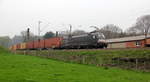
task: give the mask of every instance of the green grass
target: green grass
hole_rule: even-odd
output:
[[[59,61],[47,59],[31,56],[20,55],[16,55],[9,53],[0,53],[0,82],[150,82],[150,73],[137,72],[133,71],[124,70],[115,68],[102,68],[93,66],[83,65],[78,64],[66,63]]]

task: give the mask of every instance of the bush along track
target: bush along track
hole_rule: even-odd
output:
[[[16,53],[27,55],[37,56],[41,57],[54,59],[63,61],[68,62],[78,63],[83,64],[87,64],[99,66],[112,67],[118,67],[128,69],[133,69],[140,70],[148,72],[150,71],[150,50],[148,49],[119,49],[115,50],[46,50],[38,51],[34,50],[22,51],[16,51]]]

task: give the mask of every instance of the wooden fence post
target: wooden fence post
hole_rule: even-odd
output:
[[[118,67],[120,63],[119,57],[118,60]]]
[[[144,70],[146,70],[146,61],[144,61]]]
[[[136,69],[138,69],[138,59],[136,59]]]

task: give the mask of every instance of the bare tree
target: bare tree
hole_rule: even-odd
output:
[[[34,34],[30,32],[29,34],[30,36],[29,37],[29,41],[27,38],[27,31],[21,31],[21,36],[23,40],[23,42],[32,41],[35,39]]]
[[[149,31],[150,25],[150,15],[146,15],[139,17],[137,20],[136,25],[137,29],[141,31],[143,34],[147,35]]]
[[[9,36],[2,36],[4,37],[0,37],[0,46],[6,47],[6,48],[10,46],[10,42],[11,40]]]
[[[149,33],[150,27],[150,15],[146,15],[142,16],[138,18],[137,17],[136,24],[131,27],[127,30],[127,33],[132,34],[133,33],[137,35],[147,35]]]
[[[22,39],[23,37],[23,41],[26,42],[27,40],[27,32],[25,31],[21,31],[21,34],[20,32]]]
[[[137,36],[138,34],[136,29],[135,28],[137,27],[133,26],[127,29],[126,30],[125,32],[127,36]]]
[[[15,44],[24,42],[23,38],[22,37],[22,36],[15,35],[11,40],[10,44],[12,45]]]
[[[106,39],[115,38],[117,38],[122,37],[123,31],[122,29],[117,26],[112,24],[109,24],[100,29],[101,32],[105,35]]]
[[[105,26],[100,30],[104,30],[116,33],[121,33],[122,31],[122,29],[117,26],[113,24],[109,24]]]

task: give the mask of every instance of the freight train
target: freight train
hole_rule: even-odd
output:
[[[13,45],[9,48],[12,50],[25,50],[30,49],[28,50],[44,49],[85,49],[89,48],[87,49],[94,48],[103,48],[107,47],[107,43],[106,43],[104,35],[101,33],[97,32],[91,33],[93,32],[89,33],[88,33],[80,35],[73,36],[63,37],[55,37],[47,39],[40,40],[30,41],[25,43],[21,43],[14,45]]]

